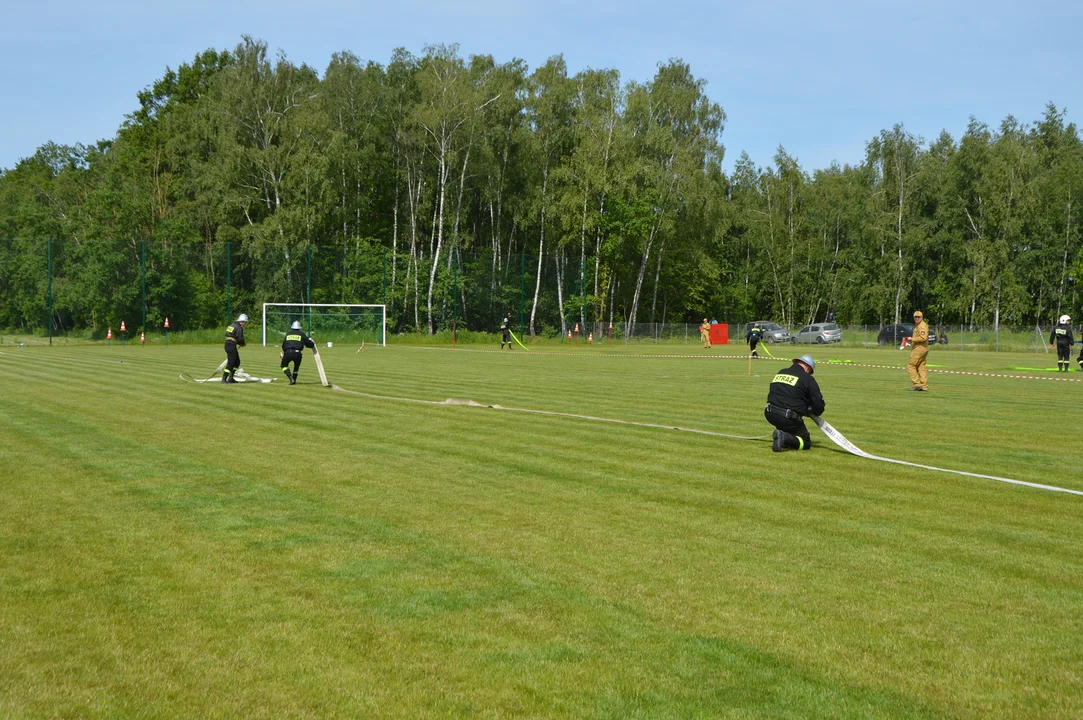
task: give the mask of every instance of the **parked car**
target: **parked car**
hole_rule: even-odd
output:
[[[797,333],[795,337],[797,343],[812,343],[823,344],[831,342],[841,342],[842,338],[842,331],[836,323],[821,323],[803,327]]]
[[[763,332],[762,338],[764,343],[774,344],[794,341],[789,331],[784,328],[777,323],[766,321],[757,321],[745,327],[746,331],[752,327],[758,325]]]
[[[879,332],[877,339],[878,345],[883,346],[889,345],[899,346],[905,337],[911,337],[913,333],[913,325],[905,323],[884,326]],[[938,339],[937,335],[934,331],[930,331],[929,336],[929,345],[938,344]],[[946,333],[943,337],[944,344],[948,343]]]

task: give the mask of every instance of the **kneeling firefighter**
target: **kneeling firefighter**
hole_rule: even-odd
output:
[[[802,418],[807,415],[821,415],[825,409],[825,403],[817,382],[813,377],[815,362],[811,355],[807,354],[793,360],[793,365],[775,375],[770,385],[764,416],[776,429],[773,434],[773,451],[780,452],[787,450],[807,450],[812,446],[811,438]]]
[[[300,321],[294,321],[291,326],[291,330],[286,335],[281,347],[282,351],[281,367],[288,379],[290,385],[296,384],[298,373],[302,360],[302,352],[305,347],[315,350],[315,342],[303,332]],[[293,362],[293,372],[287,367]]]

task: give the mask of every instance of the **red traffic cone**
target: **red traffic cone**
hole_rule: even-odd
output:
[[[568,332],[568,340],[571,340],[572,338],[572,332],[570,329]]]
[[[126,332],[126,328],[125,323],[123,320],[120,327],[120,332]]]
[[[592,330],[588,335],[588,344],[593,344],[593,335]]]
[[[112,331],[110,326],[107,331],[107,340],[111,340],[113,336]]]
[[[145,331],[141,331],[141,335],[140,342],[145,345],[146,340],[145,335]]]
[[[166,317],[164,323],[164,328],[166,329],[170,329],[169,319],[170,318]]]

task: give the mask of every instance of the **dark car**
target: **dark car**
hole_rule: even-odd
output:
[[[896,346],[900,345],[905,337],[912,337],[913,331],[913,325],[904,323],[885,326],[879,331],[877,341],[880,346],[892,345]],[[936,334],[930,330],[929,339],[929,344],[932,345],[938,342]]]

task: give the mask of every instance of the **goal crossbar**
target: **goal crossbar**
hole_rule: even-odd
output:
[[[352,310],[378,310],[380,319],[379,338],[379,345],[386,347],[386,304],[352,304],[330,303],[262,303],[262,345],[267,346],[268,311],[274,312],[274,308],[283,308],[295,311],[298,316],[310,315],[310,310],[314,308],[332,308],[344,310],[350,315]]]

